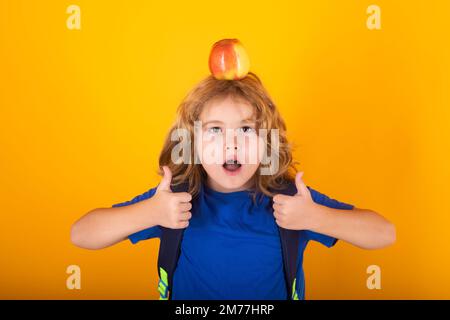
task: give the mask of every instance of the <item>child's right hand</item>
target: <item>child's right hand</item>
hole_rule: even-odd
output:
[[[185,228],[189,225],[189,221],[192,216],[191,211],[192,205],[190,202],[192,199],[192,195],[186,192],[172,192],[170,186],[172,178],[172,174],[168,166],[163,166],[164,175],[158,186],[154,195],[150,198],[155,205],[156,221],[158,225],[173,229],[180,229]]]

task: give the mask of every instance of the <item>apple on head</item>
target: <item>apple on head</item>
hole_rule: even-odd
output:
[[[241,42],[237,39],[222,39],[214,44],[212,47],[209,58],[209,68],[211,73],[216,79],[223,80],[238,80],[243,78],[248,74],[250,66],[249,58],[246,51]]]

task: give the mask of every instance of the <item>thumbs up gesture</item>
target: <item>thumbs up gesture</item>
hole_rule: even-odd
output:
[[[192,198],[191,194],[184,192],[172,192],[170,187],[172,178],[172,174],[168,166],[163,166],[164,175],[159,184],[153,197],[150,198],[155,204],[154,210],[157,217],[157,224],[161,226],[173,229],[179,229],[186,228],[189,224],[189,220],[191,219],[192,215],[190,211],[192,207],[191,202]]]
[[[313,201],[309,190],[302,180],[303,172],[298,172],[295,178],[295,182],[298,193],[292,196],[282,194],[278,194],[273,197],[273,203],[274,215],[277,225],[285,229],[298,230],[306,230],[311,228],[314,225],[315,211],[318,205]]]

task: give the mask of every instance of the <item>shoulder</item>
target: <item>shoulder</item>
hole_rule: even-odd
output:
[[[144,200],[148,199],[153,196],[156,192],[157,186],[153,187],[144,192],[144,193],[137,195],[130,200],[118,203],[112,205],[112,207],[118,207],[130,205]]]

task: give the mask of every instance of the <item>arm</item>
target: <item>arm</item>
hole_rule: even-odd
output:
[[[172,176],[170,169],[166,166],[163,166],[164,175],[153,196],[141,200],[142,195],[135,198],[137,202],[125,205],[109,208],[100,208],[90,211],[73,224],[71,228],[71,240],[73,244],[82,248],[91,249],[101,249],[112,245],[124,240],[130,235],[142,230],[153,227],[157,225],[164,227],[173,229],[186,228],[192,215],[190,211],[193,205],[189,202],[193,199],[190,193],[184,192],[172,192],[170,187]],[[148,197],[151,193],[144,193]]]
[[[316,204],[311,209],[311,224],[309,230],[331,236],[345,241],[358,247],[365,249],[376,249],[385,247],[393,244],[396,240],[396,233],[395,226],[379,214],[371,210],[365,209],[355,208],[351,210],[343,210],[331,208]]]
[[[295,230],[309,230],[343,240],[361,248],[368,249],[375,249],[385,247],[393,244],[396,240],[396,235],[395,226],[379,214],[371,210],[355,208],[351,210],[331,208],[320,204],[313,201],[310,191],[302,180],[302,172],[296,175],[296,180],[297,194],[293,196],[289,196],[280,194],[273,196],[273,202],[274,214],[277,224],[283,228]]]
[[[128,206],[107,208],[98,208],[91,211],[86,214],[74,223],[71,228],[71,240],[73,244],[79,247],[93,250],[108,247],[124,240],[131,234],[147,228],[157,225],[154,198],[150,198]]]

